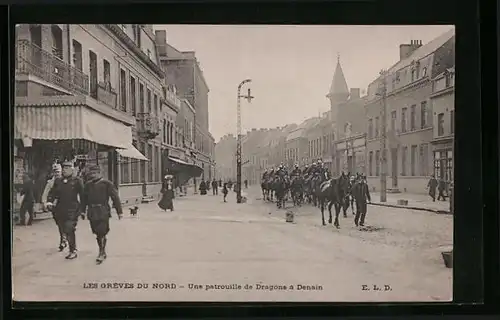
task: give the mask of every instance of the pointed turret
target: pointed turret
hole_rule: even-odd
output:
[[[336,122],[338,110],[338,105],[347,101],[349,97],[349,91],[348,87],[340,62],[340,57],[341,56],[337,55],[337,63],[330,89],[329,93],[325,96],[330,100],[331,111],[330,116],[332,121]]]

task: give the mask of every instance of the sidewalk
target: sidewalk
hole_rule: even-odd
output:
[[[399,193],[395,194],[387,193],[387,202],[383,203],[380,202],[380,192],[374,192],[370,194],[372,199],[372,205],[381,206],[400,208],[405,208],[415,210],[419,210],[433,212],[441,214],[450,214],[450,205],[449,198],[445,201],[437,201],[433,202],[428,195],[419,194],[403,193]],[[400,205],[396,202],[399,200],[408,200],[408,205]]]

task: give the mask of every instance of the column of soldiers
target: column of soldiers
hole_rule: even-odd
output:
[[[365,174],[356,173],[356,176],[350,176],[350,181],[348,193],[345,200],[347,204],[344,208],[344,215],[346,218],[346,211],[349,204],[351,205],[354,215],[354,202],[356,205],[356,209],[354,221],[356,226],[364,226],[367,210],[367,204],[372,202]],[[333,178],[328,169],[324,166],[323,161],[319,160],[310,166],[306,164],[301,170],[299,164],[295,164],[294,168],[289,172],[288,168],[282,163],[276,168],[266,169],[262,177],[262,181],[272,180],[276,176],[286,177],[288,179],[296,177],[303,177],[306,181],[313,177],[323,177],[326,181]]]

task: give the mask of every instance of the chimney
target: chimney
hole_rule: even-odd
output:
[[[359,99],[360,97],[360,88],[351,88],[350,91],[350,99]]]
[[[410,44],[402,44],[399,46],[400,50],[400,60],[402,60],[409,57],[415,50],[422,46],[422,40],[412,40],[411,39]]]
[[[156,30],[155,33],[155,42],[158,49],[158,52],[160,56],[166,56],[167,41],[166,36],[166,31],[164,30]]]

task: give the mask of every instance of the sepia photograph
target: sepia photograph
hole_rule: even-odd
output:
[[[185,302],[450,302],[453,297],[453,245],[454,191],[455,27],[451,25],[175,25],[107,24],[18,24],[15,31],[15,92],[12,170],[12,296],[14,301]]]

